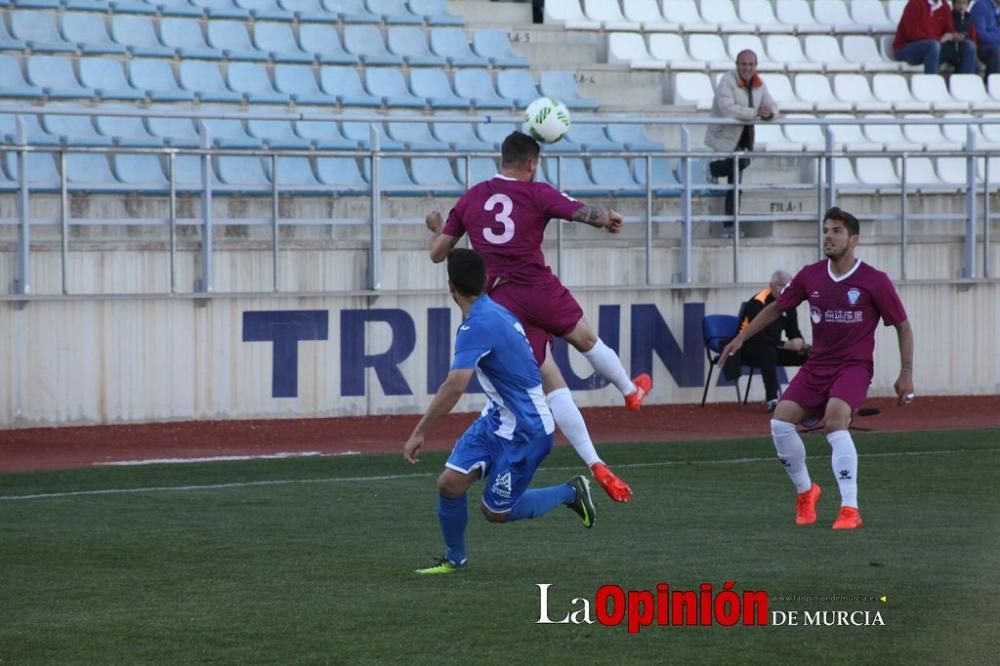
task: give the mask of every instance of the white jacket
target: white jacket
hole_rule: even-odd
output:
[[[750,84],[753,89],[753,107],[750,106],[746,86],[738,77],[737,72],[733,70],[722,76],[717,87],[711,113],[714,117],[732,118],[749,123],[759,119],[758,112],[760,106],[766,100],[770,105],[774,114],[771,119],[778,116],[778,107],[769,93],[766,86],[759,76],[755,75]],[[742,125],[720,125],[709,125],[705,139],[706,144],[715,151],[726,152],[734,150],[744,129]]]

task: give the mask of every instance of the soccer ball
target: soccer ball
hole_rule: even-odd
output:
[[[557,99],[549,97],[540,97],[527,106],[524,116],[524,131],[538,141],[542,143],[554,143],[558,141],[569,131],[571,124],[570,114],[566,106]]]

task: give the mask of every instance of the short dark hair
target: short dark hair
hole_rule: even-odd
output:
[[[842,222],[848,231],[850,235],[860,235],[860,224],[857,218],[851,214],[835,206],[825,211],[824,220],[834,220]]]
[[[477,296],[483,293],[486,283],[486,275],[485,264],[481,256],[471,249],[456,248],[451,250],[447,258],[447,266],[448,276],[455,290],[465,296]]]
[[[502,144],[501,150],[502,162],[502,167],[524,167],[530,161],[538,158],[541,148],[539,143],[529,135],[519,131],[515,131],[506,137]]]

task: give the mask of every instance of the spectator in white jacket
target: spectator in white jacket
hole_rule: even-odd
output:
[[[736,69],[723,75],[717,86],[712,109],[712,116],[746,121],[745,125],[718,124],[709,126],[706,135],[706,144],[712,149],[719,152],[752,151],[754,146],[754,123],[758,118],[768,122],[778,115],[778,108],[757,72],[757,56],[754,51],[747,49],[737,54]],[[733,160],[730,156],[708,163],[708,170],[712,179],[726,178],[730,185],[738,180],[742,171],[750,164],[750,158],[739,158],[738,172],[734,174]],[[725,203],[725,214],[732,217],[734,210],[734,189],[727,192]],[[732,221],[726,221],[725,228],[732,229]]]

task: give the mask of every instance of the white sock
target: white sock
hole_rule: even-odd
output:
[[[841,497],[841,506],[858,507],[857,494],[857,481],[858,459],[856,449],[851,436],[849,432],[845,430],[829,433],[826,437],[832,448],[832,469],[839,486]]]
[[[574,401],[568,388],[561,388],[553,391],[546,396],[549,407],[555,421],[559,428],[588,467],[596,463],[602,462],[595,449],[581,413]]]
[[[805,461],[806,453],[804,445],[793,424],[771,418],[770,424],[773,441],[778,457],[799,493],[808,491],[812,485]]]
[[[625,396],[637,391],[617,354],[611,348],[604,344],[599,338],[593,348],[583,354],[591,364],[598,374],[614,384]]]

